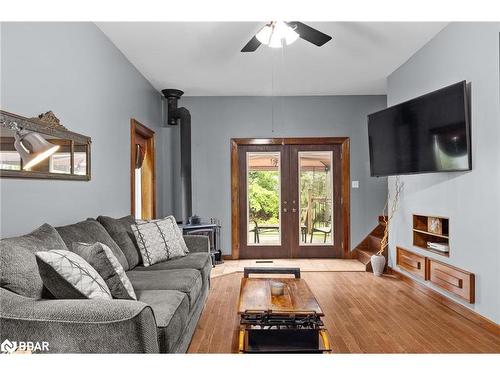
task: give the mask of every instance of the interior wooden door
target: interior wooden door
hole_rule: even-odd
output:
[[[291,257],[296,258],[342,258],[344,254],[344,237],[342,201],[342,189],[343,181],[341,157],[342,146],[338,144],[289,145],[290,171],[289,184],[291,209],[289,214]]]
[[[281,145],[246,145],[239,148],[239,179],[238,183],[240,200],[239,217],[240,258],[290,258],[289,229],[289,177],[289,156],[288,149]]]
[[[155,146],[154,131],[141,124],[132,118],[131,123],[131,213],[138,219],[142,219],[146,220],[156,218],[156,184],[155,161]]]

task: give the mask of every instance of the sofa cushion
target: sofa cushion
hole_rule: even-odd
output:
[[[46,289],[44,290],[43,283],[38,271],[35,254],[38,251],[57,249],[67,250],[66,245],[56,230],[48,224],[43,224],[42,226],[30,233],[22,236],[17,237],[7,238],[0,240],[0,286],[13,292],[28,297],[38,298],[50,296]]]
[[[66,226],[56,227],[56,229],[69,249],[71,249],[73,242],[78,242],[91,243],[100,242],[108,246],[113,252],[124,269],[124,270],[128,270],[129,268],[127,260],[124,254],[105,229],[99,222],[93,219],[87,219],[87,220]]]
[[[138,244],[144,266],[147,267],[156,263],[183,256],[186,256],[178,239],[177,230],[177,224],[169,218],[161,220],[145,221],[137,222],[132,228]]]
[[[181,270],[167,270],[145,271],[128,271],[127,274],[136,292],[139,290],[175,290],[186,293],[189,299],[191,309],[193,307],[201,293],[203,283],[201,274],[198,270],[190,269],[183,269]]]
[[[121,299],[128,299],[137,300],[134,290],[130,281],[126,275],[123,268],[109,247],[99,242],[92,244],[78,242],[72,244],[72,250],[90,264],[99,274],[104,280],[111,292],[112,298]]]
[[[161,270],[176,269],[195,269],[201,272],[204,280],[207,280],[210,276],[212,265],[211,261],[210,254],[205,252],[206,253],[189,253],[184,257],[173,259],[167,262],[158,263],[149,267],[139,266],[133,269],[135,271]]]
[[[106,230],[120,248],[127,259],[129,266],[129,270],[141,263],[140,252],[134,235],[132,230],[131,225],[136,223],[133,215],[129,215],[118,219],[105,216],[99,216],[97,219]]]
[[[138,300],[151,306],[153,310],[156,321],[161,354],[170,352],[181,337],[187,324],[190,310],[189,299],[185,293],[174,290],[139,290],[137,293]]]
[[[80,256],[68,250],[49,250],[35,253],[36,259],[41,277],[44,284],[54,297],[61,299],[112,299],[111,293],[105,282],[95,269],[91,266]]]

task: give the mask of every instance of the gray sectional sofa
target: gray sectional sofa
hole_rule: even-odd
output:
[[[181,353],[186,352],[207,298],[210,283],[211,261],[209,253],[209,238],[204,236],[184,236],[189,252],[187,256],[145,267],[140,264],[140,256],[130,225],[135,220],[130,216],[119,219],[101,216],[96,219],[90,219],[71,225],[54,228],[47,224],[26,235],[0,240],[0,340],[42,342],[49,342],[49,352],[84,353]],[[72,300],[54,299],[42,284],[34,254],[38,251],[57,249],[71,250],[73,242],[98,242],[107,243],[124,267],[137,295],[137,301],[116,299],[112,300],[84,299]]]

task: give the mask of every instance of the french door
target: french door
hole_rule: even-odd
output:
[[[309,138],[307,139],[249,140],[233,140],[233,256],[236,248],[238,258],[306,258],[311,257],[329,258],[344,258],[348,252],[348,205],[348,200],[344,196],[349,190],[344,187],[349,183],[348,164],[342,160],[348,149],[348,139],[335,137],[336,142],[332,142],[332,138]],[[234,148],[237,141],[244,144],[236,144],[236,152]]]

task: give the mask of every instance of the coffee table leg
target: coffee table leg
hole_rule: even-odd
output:
[[[239,352],[241,355],[244,351],[245,332],[245,329],[240,329],[239,334]]]
[[[324,346],[326,351],[330,351],[330,344],[328,338],[327,332],[325,329],[321,329],[319,333],[323,341]]]

